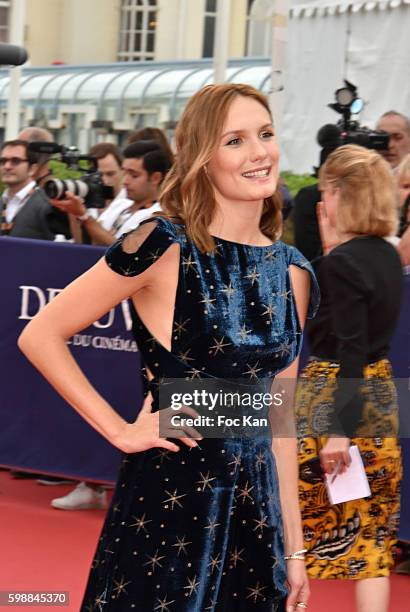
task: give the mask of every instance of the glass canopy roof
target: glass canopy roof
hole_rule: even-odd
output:
[[[25,106],[31,106],[35,111],[49,109],[55,113],[60,105],[75,104],[96,105],[98,118],[104,119],[106,108],[115,108],[117,119],[122,120],[128,106],[145,106],[149,107],[166,104],[169,108],[170,119],[177,119],[188,98],[204,85],[213,81],[213,69],[211,60],[174,62],[130,62],[102,65],[67,66],[63,65],[23,69],[20,85],[21,103]],[[271,68],[269,58],[246,58],[238,60],[230,60],[225,79],[230,82],[242,82],[252,85],[266,93],[271,90],[270,73]],[[0,107],[6,107],[9,90],[9,70],[0,70]]]

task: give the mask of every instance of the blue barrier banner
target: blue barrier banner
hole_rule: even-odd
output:
[[[104,254],[104,249],[97,247],[2,237],[0,241],[0,266],[3,290],[0,305],[0,396],[1,417],[0,438],[0,465],[41,472],[59,474],[92,481],[115,481],[121,454],[91,428],[51,387],[26,359],[16,346],[17,338],[29,320],[75,278],[92,266]],[[127,421],[133,421],[138,413],[142,398],[139,352],[131,334],[131,316],[128,302],[124,301],[99,321],[71,338],[70,348],[75,358],[91,382],[101,394]],[[410,541],[410,407],[409,403],[410,333],[409,315],[410,309],[410,276],[407,276],[401,317],[392,345],[391,358],[395,377],[400,380],[403,392],[400,403],[404,477],[402,487],[402,501],[400,538]],[[304,346],[302,361],[308,356]]]
[[[403,477],[401,493],[401,504],[400,531],[399,533],[400,539],[410,542],[410,430],[409,426],[410,416],[410,319],[409,315],[410,311],[410,275],[405,276],[405,288],[398,327],[393,339],[390,356],[394,372],[395,378],[400,380],[401,384],[398,387],[401,427],[401,439],[403,470]]]
[[[116,479],[121,454],[87,424],[52,388],[32,366],[16,346],[17,339],[27,322],[61,290],[75,278],[92,266],[104,254],[104,248],[4,237],[0,241],[0,260],[2,284],[2,299],[0,305],[0,394],[1,416],[0,441],[0,464],[47,473],[63,474],[82,479],[109,481]],[[129,304],[125,301],[107,315],[71,339],[70,349],[84,372],[103,397],[128,421],[134,421],[141,403],[140,359],[137,347],[130,333],[131,321]]]

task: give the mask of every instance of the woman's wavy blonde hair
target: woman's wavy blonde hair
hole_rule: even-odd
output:
[[[256,88],[243,84],[207,85],[191,98],[178,124],[176,132],[176,142],[177,152],[174,164],[163,183],[159,199],[163,210],[168,218],[185,224],[186,232],[202,252],[211,252],[215,247],[215,242],[208,230],[216,207],[213,185],[206,171],[206,167],[218,145],[230,106],[237,96],[251,97],[258,102],[271,114],[266,98]],[[280,235],[282,221],[281,212],[281,199],[278,192],[271,197],[265,199],[260,224],[261,231],[274,242]]]
[[[398,224],[394,181],[389,164],[375,151],[367,149],[357,145],[344,145],[332,152],[319,172],[320,188],[339,188],[340,195],[337,213],[337,229],[340,234],[351,234],[373,235],[382,237],[396,234]]]

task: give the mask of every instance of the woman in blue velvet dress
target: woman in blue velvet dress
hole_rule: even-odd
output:
[[[126,452],[114,497],[100,538],[81,610],[85,611],[192,612],[291,611],[306,608],[309,592],[303,560],[303,541],[297,495],[296,440],[275,437],[265,428],[265,434],[202,438],[188,425],[166,437],[159,428],[159,395],[169,379],[194,382],[199,390],[206,381],[240,380],[259,391],[263,382],[277,376],[293,376],[309,299],[310,267],[297,250],[279,241],[280,207],[274,195],[278,176],[278,154],[268,104],[261,94],[247,85],[207,86],[192,98],[180,122],[177,134],[178,158],[163,188],[162,205],[166,215],[151,219],[113,245],[100,262],[66,289],[28,325],[19,342],[24,352],[79,413],[115,446]],[[133,329],[147,373],[147,396],[135,423],[126,423],[91,386],[70,355],[64,341],[130,295],[133,305]],[[313,279],[314,296],[310,311],[316,302],[316,285]],[[191,408],[183,408],[183,414],[195,415]]]

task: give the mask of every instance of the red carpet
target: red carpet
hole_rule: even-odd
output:
[[[17,610],[56,610],[78,612],[90,565],[104,516],[103,511],[59,511],[50,507],[50,499],[63,495],[71,489],[67,486],[41,486],[32,480],[13,480],[7,472],[0,471],[0,591],[24,590],[29,591],[70,591],[70,603],[69,607],[19,606]],[[352,582],[316,581],[311,584],[312,594],[308,612],[354,612]],[[390,612],[402,612],[409,609],[410,591],[410,577],[392,575],[392,597]]]

